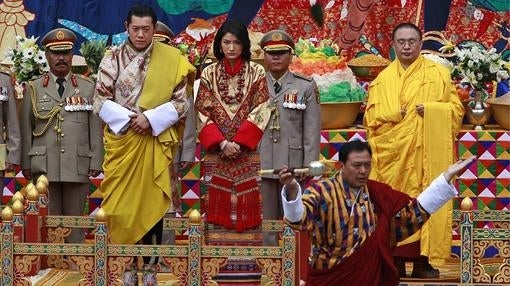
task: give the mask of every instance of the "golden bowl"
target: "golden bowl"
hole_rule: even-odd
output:
[[[497,100],[489,99],[487,101],[490,105],[491,110],[492,108],[492,113],[495,120],[498,124],[498,125],[507,130],[510,130],[510,103],[498,102]]]
[[[331,129],[340,129],[352,126],[356,119],[360,111],[360,108],[363,103],[361,100],[357,102],[343,102],[333,103],[335,102],[327,103],[321,103],[321,116],[322,120],[321,127],[322,130]]]
[[[375,79],[379,73],[387,67],[387,65],[375,66],[361,66],[349,65],[348,63],[348,66],[352,71],[355,76],[360,80],[369,81],[371,81]]]

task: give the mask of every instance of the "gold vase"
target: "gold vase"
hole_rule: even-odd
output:
[[[485,103],[485,98],[487,98],[487,91],[482,89],[476,89],[472,92],[474,92],[474,98],[468,105],[466,112],[466,116],[469,123],[473,125],[473,130],[484,130],[484,126],[489,120],[491,115],[491,111],[486,102]]]

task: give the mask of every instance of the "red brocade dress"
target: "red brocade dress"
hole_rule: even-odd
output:
[[[257,148],[270,115],[267,105],[269,97],[264,69],[261,65],[251,62],[245,62],[240,59],[233,68],[223,60],[209,66],[204,69],[201,76],[201,81],[195,105],[198,115],[198,129],[199,139],[206,153],[203,160],[201,173],[207,187],[207,195],[205,201],[206,218],[208,223],[220,226],[230,232],[241,232],[258,227],[261,223],[261,202],[258,171],[260,164]],[[241,147],[241,155],[234,159],[222,158],[219,144],[224,140],[235,142]]]

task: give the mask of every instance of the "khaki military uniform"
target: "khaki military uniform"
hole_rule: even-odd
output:
[[[21,137],[16,105],[16,101],[14,88],[11,82],[11,77],[6,73],[0,71],[0,130],[4,131],[0,137],[0,144],[6,144],[1,146],[2,150],[0,152],[4,152],[4,146],[6,152],[0,155],[6,157],[1,159],[8,163],[18,165],[20,164],[21,148]],[[0,187],[3,191],[4,184],[2,179],[4,176],[3,165],[0,168]],[[0,204],[3,204],[1,200],[3,199],[2,192],[0,192]]]
[[[28,83],[24,96],[21,117],[22,143],[23,153],[21,163],[23,169],[30,169],[33,176],[45,174],[50,182],[50,189],[49,212],[53,215],[82,215],[83,208],[89,187],[89,170],[101,170],[103,154],[103,148],[100,118],[92,112],[92,101],[94,90],[94,83],[87,78],[80,75],[69,74],[66,79],[66,88],[61,98],[58,93],[57,86],[52,75],[48,73]],[[53,196],[52,194],[62,193],[62,196]]]
[[[280,81],[282,85],[281,91],[276,94],[273,88],[274,82],[269,72],[266,76],[271,98],[270,108],[274,109],[268,125],[265,130],[260,146],[261,169],[278,169],[285,165],[291,168],[300,168],[308,166],[310,162],[319,159],[321,122],[320,105],[317,99],[317,87],[315,81],[308,77],[288,72]],[[281,219],[283,214],[281,204],[281,186],[278,179],[278,175],[263,175],[262,180],[263,212],[264,219]]]

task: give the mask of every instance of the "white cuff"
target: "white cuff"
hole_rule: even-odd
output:
[[[129,116],[131,114],[135,114],[134,112],[111,100],[106,100],[103,104],[99,112],[99,117],[106,123],[107,123],[111,131],[118,135],[129,123],[131,119]]]
[[[147,118],[150,123],[152,130],[152,135],[157,136],[177,122],[179,118],[178,112],[177,111],[171,102],[168,102],[163,104],[156,107],[157,108],[147,110],[142,113],[147,117]]]
[[[223,140],[219,145],[220,145],[220,150],[222,150],[222,152],[228,142],[227,140]]]
[[[284,216],[288,221],[293,223],[301,221],[304,211],[304,207],[301,199],[302,197],[302,192],[301,187],[298,183],[298,192],[295,200],[291,201],[287,201],[287,194],[285,186],[282,187],[281,195],[282,199],[282,204]]]
[[[429,186],[417,197],[417,199],[421,206],[430,214],[432,214],[440,208],[451,199],[457,195],[457,191],[452,183],[447,182],[442,172],[437,178],[433,180]]]

